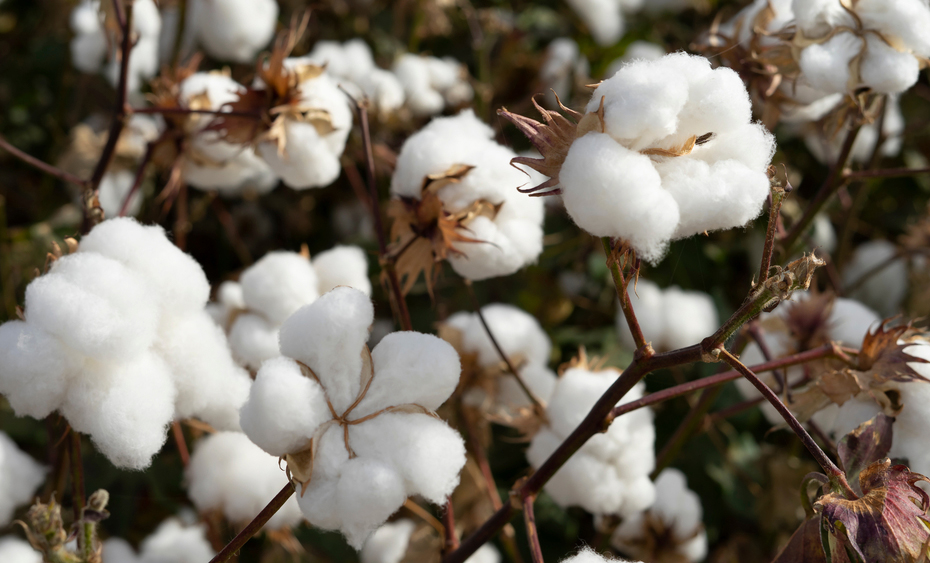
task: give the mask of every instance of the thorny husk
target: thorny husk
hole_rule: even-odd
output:
[[[108,517],[110,513],[105,509],[109,499],[107,491],[101,489],[92,494],[88,499],[87,506],[83,509],[81,519],[73,524],[70,532],[66,531],[61,514],[61,505],[57,503],[53,496],[48,504],[37,501],[27,512],[24,521],[16,521],[23,529],[30,544],[43,555],[43,559],[48,563],[102,563],[102,546],[97,537],[97,524]],[[77,538],[78,553],[67,548],[68,541]]]

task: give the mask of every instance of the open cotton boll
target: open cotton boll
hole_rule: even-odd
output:
[[[400,563],[406,553],[410,538],[417,524],[408,519],[401,519],[394,522],[385,524],[380,527],[367,539],[360,552],[361,563]]]
[[[696,344],[714,332],[718,325],[717,311],[710,296],[699,291],[684,291],[675,286],[663,290],[648,280],[640,279],[629,295],[630,300],[646,340],[658,351],[668,351]],[[616,319],[617,329],[625,346],[635,349],[635,344],[622,311],[618,311]]]
[[[252,443],[246,435],[236,432],[218,432],[204,438],[195,445],[186,474],[188,496],[200,512],[218,510],[232,523],[240,525],[250,522],[280,490],[288,481],[284,471],[279,468],[277,457],[268,454]],[[264,527],[274,530],[290,527],[300,522],[301,515],[295,499],[291,497]]]
[[[75,35],[72,39],[70,45],[72,63],[77,70],[86,73],[95,73],[99,72],[107,52],[108,45],[103,26],[103,15],[100,9],[100,0],[83,0],[75,6],[70,15],[70,26]]]
[[[620,0],[568,0],[568,3],[587,27],[598,46],[605,47],[612,45],[618,41],[624,32],[624,22]]]
[[[847,287],[858,284],[849,294],[851,298],[859,300],[873,308],[885,317],[891,317],[898,313],[907,291],[908,270],[906,260],[898,255],[898,249],[893,243],[883,240],[873,240],[862,244],[857,248],[843,272],[843,282]]]
[[[35,418],[44,418],[57,408],[64,399],[70,380],[83,368],[80,356],[65,346],[58,340],[33,324],[21,321],[11,321],[0,325],[0,393],[6,397],[17,416],[31,416]]]
[[[240,280],[245,303],[249,309],[259,312],[272,323],[279,325],[301,307],[312,302],[319,296],[317,276],[309,260],[301,255],[291,252],[277,251],[269,253],[242,273]]]
[[[41,465],[24,452],[20,450],[16,444],[7,434],[0,432],[0,527],[9,524],[16,508],[31,501],[36,490],[43,483],[47,469]]]
[[[206,536],[206,526],[202,524],[186,526],[177,518],[170,518],[165,521],[149,536],[142,542],[138,556],[128,542],[120,538],[111,538],[103,542],[103,560],[107,563],[201,563],[212,558],[215,554]]]
[[[644,563],[642,562],[634,562],[601,555],[590,548],[583,548],[580,552],[573,556],[563,560],[562,563]]]
[[[118,170],[104,174],[98,189],[98,198],[100,205],[106,217],[114,217],[119,216],[124,202],[134,184],[135,174],[128,170]],[[143,200],[143,195],[141,191],[137,190],[130,199],[124,215],[133,216],[137,215],[141,208]]]
[[[623,520],[611,538],[611,544],[622,552],[645,557],[656,554],[643,552],[642,545],[655,545],[657,550],[670,556],[675,555],[695,563],[704,559],[707,552],[707,539],[702,522],[702,506],[699,496],[689,489],[684,474],[673,468],[667,468],[660,473],[655,481],[656,495],[655,503],[645,512],[635,514]],[[654,534],[661,540],[650,542],[649,536]]]
[[[143,81],[153,78],[159,72],[159,38],[162,24],[159,10],[153,0],[135,0],[133,7],[133,29],[136,35],[130,55],[128,67],[127,88],[129,92],[137,92],[141,89]],[[114,44],[112,52],[105,73],[109,81],[114,87],[118,84],[121,67],[117,53],[118,46]]]
[[[276,357],[280,354],[278,340],[279,327],[270,324],[262,315],[248,313],[238,314],[229,331],[228,340],[233,355],[239,363],[253,370],[258,370],[264,361]]]
[[[312,260],[312,266],[318,277],[318,288],[320,295],[327,292],[338,286],[347,286],[356,288],[367,295],[371,294],[372,288],[368,273],[368,263],[364,251],[356,246],[338,246],[318,254]]]
[[[482,313],[497,342],[508,356],[522,356],[527,362],[544,364],[548,362],[551,349],[551,342],[535,317],[516,307],[505,304],[491,304],[482,307]],[[483,366],[495,365],[501,361],[500,356],[476,313],[462,313],[453,314],[446,323],[462,332],[464,349],[478,354],[478,362]]]
[[[259,51],[269,44],[274,34],[279,10],[276,0],[197,0],[200,7],[197,30],[197,37],[207,53],[218,60],[245,63],[251,63]]]
[[[654,488],[648,477],[655,460],[653,449],[655,436],[651,410],[641,409],[615,419],[605,433],[595,436],[582,446],[556,473],[544,488],[560,507],[579,506],[592,513],[629,515],[647,508],[654,501]],[[591,408],[616,379],[618,372],[612,369],[594,373],[583,367],[570,368],[560,377],[546,407],[548,422],[534,438],[526,452],[527,458],[533,467],[539,468],[585,417]],[[640,383],[623,398],[623,403],[642,397],[644,386]]]
[[[7,536],[0,538],[0,559],[6,563],[43,563],[43,559],[42,554],[34,549],[29,543],[14,536]]]
[[[403,88],[407,106],[415,116],[423,117],[438,114],[446,107],[458,105],[470,101],[474,93],[467,79],[467,72],[462,64],[450,58],[442,59],[427,56],[404,53],[395,61],[393,72]]]

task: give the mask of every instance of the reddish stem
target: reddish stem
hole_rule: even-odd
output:
[[[284,487],[249,524],[238,533],[235,538],[226,545],[209,563],[222,563],[228,560],[245,545],[245,543],[261,530],[268,521],[284,504],[296,491],[292,483],[288,482]]]
[[[84,187],[88,182],[34,157],[24,152],[10,144],[1,134],[0,137],[0,148],[5,150],[18,159],[44,173],[48,174],[61,180],[82,187]]]
[[[544,563],[541,547],[539,541],[539,536],[535,520],[534,507],[535,495],[526,495],[522,500],[526,530],[527,530],[527,538],[530,548],[533,563]]]

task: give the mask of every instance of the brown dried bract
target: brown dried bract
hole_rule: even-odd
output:
[[[900,382],[922,381],[930,382],[927,378],[921,375],[910,366],[911,363],[928,363],[927,360],[906,353],[905,349],[913,343],[906,341],[908,335],[914,331],[909,324],[887,328],[890,320],[886,320],[873,332],[869,332],[864,338],[857,360],[857,366],[858,376],[865,379],[871,386],[880,386],[891,381]]]

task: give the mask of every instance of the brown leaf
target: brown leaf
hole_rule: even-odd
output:
[[[776,557],[772,563],[827,563],[826,557],[821,538],[821,515],[815,515],[814,517],[806,520],[792,535],[788,543]]]
[[[892,445],[892,427],[893,419],[880,412],[876,417],[860,425],[841,439],[837,444],[837,450],[843,469],[852,485],[857,485],[857,478],[861,471],[873,463],[886,457]],[[861,490],[856,492],[861,494]]]
[[[842,405],[847,401],[859,394],[862,390],[856,377],[852,374],[845,370],[838,370],[825,373],[803,391],[793,394],[789,406],[800,421],[807,421],[812,415],[830,404]]]
[[[886,330],[889,320],[885,320],[874,332],[870,332],[865,336],[857,359],[859,376],[871,386],[878,387],[891,381],[900,382],[921,381],[930,382],[929,380],[915,371],[908,363],[928,363],[927,360],[907,354],[904,350],[912,344],[906,342],[902,344],[897,343],[911,329],[910,325],[900,325]]]

